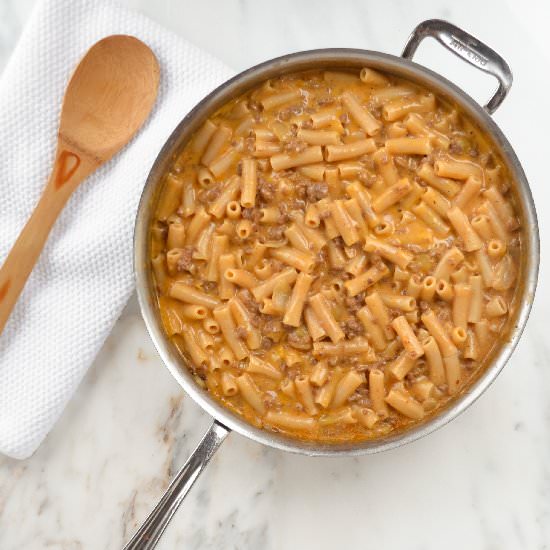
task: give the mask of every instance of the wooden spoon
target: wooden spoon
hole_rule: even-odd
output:
[[[42,250],[51,229],[69,198],[83,180],[125,146],[143,124],[150,112],[156,98],[159,80],[159,67],[155,55],[143,42],[131,36],[114,35],[105,38],[93,45],[80,62],[70,80],[63,101],[56,154],[53,169],[44,191],[33,213],[17,239],[0,271],[0,334]]]

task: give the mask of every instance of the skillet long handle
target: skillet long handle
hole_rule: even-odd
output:
[[[484,107],[489,114],[493,114],[503,101],[511,88],[513,77],[509,66],[503,58],[491,48],[475,37],[456,26],[444,20],[436,19],[430,19],[422,22],[414,29],[402,53],[402,57],[412,60],[417,49],[422,40],[427,37],[432,37],[454,54],[478,69],[495,77],[499,83],[497,91]]]
[[[185,497],[216,451],[230,432],[230,429],[219,423],[215,420],[187,461],[174,478],[159,502],[142,525],[122,550],[152,550],[157,544],[168,524]]]

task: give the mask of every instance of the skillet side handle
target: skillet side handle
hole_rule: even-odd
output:
[[[432,37],[453,53],[478,69],[495,77],[499,81],[498,89],[484,108],[489,114],[493,114],[506,97],[511,87],[513,79],[509,65],[501,56],[488,46],[467,32],[444,20],[433,19],[422,22],[414,29],[402,53],[402,57],[411,60],[422,40],[427,37]]]
[[[215,420],[187,461],[174,478],[159,502],[140,528],[122,550],[152,550],[157,544],[168,524],[185,497],[216,451],[230,432],[228,428]]]

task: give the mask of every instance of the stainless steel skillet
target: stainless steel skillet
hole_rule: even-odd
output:
[[[152,168],[143,191],[137,215],[134,240],[136,284],[141,311],[152,339],[164,363],[181,386],[215,420],[189,459],[173,480],[159,503],[125,548],[129,550],[154,548],[171,518],[193,484],[228,434],[233,430],[257,442],[282,450],[313,456],[353,456],[380,452],[404,445],[425,436],[449,422],[470,406],[493,382],[510,357],[526,324],[534,296],[537,281],[539,261],[539,236],[535,208],[528,183],[520,163],[507,139],[490,116],[504,100],[512,84],[512,74],[507,64],[497,53],[474,37],[446,21],[429,20],[417,25],[408,41],[401,57],[372,51],[352,49],[325,49],[295,53],[271,60],[246,70],[220,86],[199,103],[179,124],[161,150]],[[493,140],[493,144],[507,164],[511,175],[517,184],[514,190],[522,216],[524,236],[524,260],[519,268],[520,289],[514,313],[509,320],[508,337],[492,358],[491,363],[472,385],[439,414],[408,430],[375,440],[356,443],[332,445],[297,440],[257,428],[225,408],[195,383],[180,355],[163,332],[153,291],[148,254],[148,230],[161,179],[176,154],[208,116],[231,99],[264,81],[284,73],[323,68],[361,68],[366,66],[411,80],[455,102]],[[411,61],[420,42],[427,37],[433,37],[450,51],[475,67],[494,76],[498,81],[497,91],[483,108],[457,86],[438,74]]]

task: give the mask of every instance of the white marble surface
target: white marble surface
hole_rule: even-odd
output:
[[[547,0],[528,2],[430,0],[421,2],[399,0],[335,2],[279,0],[275,3],[247,0],[156,1],[126,0],[122,3],[138,9],[208,50],[237,70],[288,51],[331,46],[365,47],[398,54],[413,25],[426,17],[446,17],[487,41],[508,60],[516,76],[512,92],[495,117],[512,142],[530,178],[541,221],[543,259],[538,296],[528,328],[511,362],[485,396],[456,421],[428,438],[389,453],[354,459],[318,459],[291,455],[261,447],[235,434],[231,435],[182,506],[159,545],[160,549],[298,549],[369,548],[425,550],[470,548],[491,550],[542,549],[550,548],[550,343],[547,336],[550,293],[545,246],[550,224],[550,193],[546,169],[549,117],[539,106],[548,104],[550,43],[546,28],[550,15]],[[66,549],[119,549],[160,496],[174,471],[181,465],[211,420],[176,385],[157,357],[133,299],[57,426],[33,457],[21,462],[0,458],[0,549],[5,550]],[[481,100],[486,99],[494,86],[489,78],[455,61],[432,44],[421,47],[418,59],[452,78]],[[5,63],[34,0],[0,0],[0,67]]]

